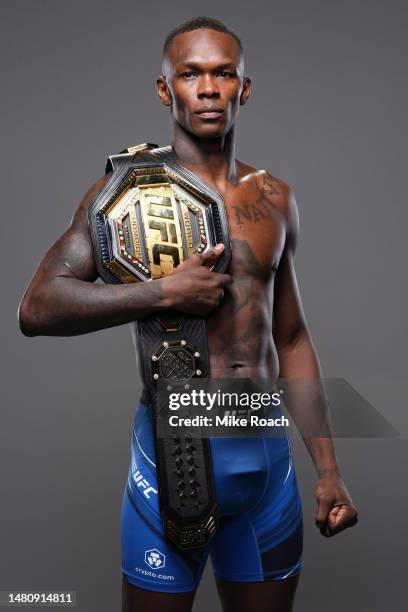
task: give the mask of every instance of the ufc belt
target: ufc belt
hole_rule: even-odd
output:
[[[179,264],[194,254],[199,254],[218,243],[225,244],[225,250],[212,269],[217,272],[225,272],[230,259],[231,253],[226,212],[223,198],[201,179],[180,165],[171,147],[159,148],[152,144],[143,144],[126,150],[108,158],[106,172],[113,171],[108,181],[89,209],[88,216],[97,267],[100,277],[107,283],[121,283],[149,282],[172,274]],[[173,311],[133,322],[142,378],[150,396],[154,414],[155,443],[160,506],[165,533],[180,549],[203,547],[216,531],[218,519],[214,488],[209,440],[201,438],[191,429],[177,427],[177,435],[163,436],[158,434],[158,419],[159,397],[157,386],[160,381],[183,383],[193,378],[210,378],[210,372],[205,319]]]

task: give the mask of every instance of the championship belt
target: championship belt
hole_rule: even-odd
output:
[[[227,217],[223,198],[201,179],[180,165],[171,147],[158,147],[152,144],[143,144],[129,149],[108,158],[106,172],[112,171],[112,175],[89,209],[88,216],[97,268],[100,276],[107,283],[132,283],[142,281],[148,282],[172,274],[181,262],[220,243],[225,244],[225,250],[211,269],[217,272],[225,272],[231,256]],[[193,378],[210,378],[210,371],[205,320],[201,317],[190,316],[179,312],[171,311],[133,323],[143,382],[149,393],[154,414],[155,445],[160,506],[165,533],[181,549],[203,547],[215,532],[218,521],[209,440],[201,438],[191,429],[177,427],[177,435],[159,436],[158,418],[159,398],[157,386],[160,381],[178,384],[186,383]]]

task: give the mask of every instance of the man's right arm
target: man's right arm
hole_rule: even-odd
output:
[[[27,336],[47,335],[58,336],[70,336],[83,334],[134,321],[167,309],[174,309],[199,315],[205,315],[216,306],[224,288],[231,280],[227,275],[210,272],[209,267],[223,250],[208,253],[203,256],[195,256],[182,264],[171,277],[145,282],[126,284],[94,284],[98,277],[87,219],[87,210],[97,194],[101,191],[110,176],[105,176],[97,181],[86,194],[78,207],[68,228],[49,250],[41,262],[22,299],[18,313],[21,332]]]

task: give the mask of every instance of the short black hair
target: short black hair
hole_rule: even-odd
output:
[[[200,17],[194,17],[184,22],[172,30],[166,37],[163,47],[163,56],[164,58],[170,45],[174,38],[179,34],[205,28],[214,30],[231,35],[237,42],[240,48],[241,54],[243,53],[243,47],[242,42],[238,35],[233,31],[224,23],[214,18],[202,16]]]

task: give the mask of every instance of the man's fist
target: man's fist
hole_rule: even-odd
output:
[[[195,254],[179,265],[173,275],[161,279],[165,301],[169,309],[175,309],[190,314],[201,316],[205,316],[218,306],[224,294],[224,289],[232,283],[232,277],[228,274],[215,273],[211,269],[224,251],[224,244],[219,244],[201,254]]]
[[[343,530],[356,524],[358,520],[358,514],[345,485],[339,475],[333,475],[329,476],[324,476],[319,479],[316,486],[316,498],[318,505],[315,519],[316,525],[323,536],[330,537]]]

